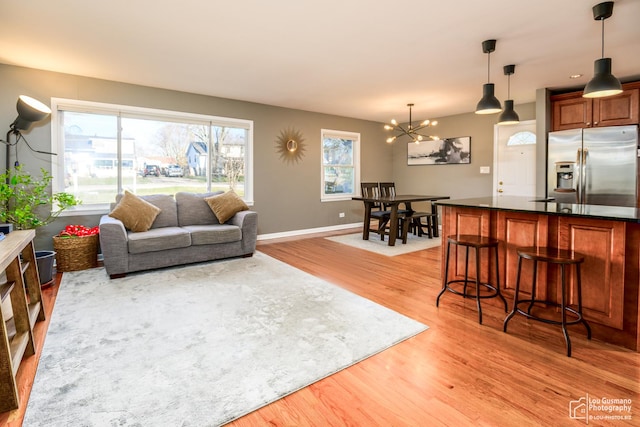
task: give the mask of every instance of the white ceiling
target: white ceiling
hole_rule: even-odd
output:
[[[516,104],[534,101],[536,88],[583,87],[593,74],[593,61],[601,56],[601,23],[593,19],[591,8],[599,0],[452,0],[446,1],[406,0],[384,1],[358,0],[229,0],[120,0],[98,1],[76,0],[3,0],[0,6],[0,62],[34,68],[345,116],[384,122],[393,117],[406,122],[408,115],[407,103],[414,103],[413,120],[474,111],[487,79],[487,56],[480,47],[483,39],[497,39],[496,51],[491,54],[491,81],[496,84],[496,94],[501,101],[507,98],[507,78],[502,72],[503,65],[516,64],[516,72],[511,78],[511,94]],[[605,21],[605,56],[613,58],[613,73],[622,80],[640,77],[640,0],[616,0],[613,16]],[[569,75],[581,73],[583,77],[570,81]]]

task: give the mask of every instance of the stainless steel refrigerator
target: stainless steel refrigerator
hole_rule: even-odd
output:
[[[547,189],[547,197],[553,198],[560,203],[576,203],[619,206],[637,206],[638,125],[618,126],[550,132],[548,140]]]

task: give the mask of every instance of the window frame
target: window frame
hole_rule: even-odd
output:
[[[320,142],[321,147],[320,152],[321,173],[320,186],[321,202],[329,202],[350,200],[359,194],[360,181],[360,156],[361,134],[357,132],[344,131],[328,129],[321,129]],[[324,171],[325,167],[324,156],[324,142],[325,136],[349,139],[354,143],[352,156],[353,162],[354,187],[352,193],[325,194],[325,175]]]
[[[71,99],[59,98],[51,98],[51,148],[53,153],[64,153],[64,129],[60,124],[59,115],[61,111],[110,115],[117,116],[117,138],[118,142],[117,155],[117,163],[121,164],[121,122],[122,117],[137,119],[147,119],[207,126],[211,128],[215,126],[225,126],[245,129],[247,133],[245,152],[244,201],[250,206],[254,205],[253,162],[253,156],[254,124],[252,120],[216,116],[170,110]],[[52,187],[54,192],[64,191],[64,155],[60,156],[53,156],[51,161]],[[63,211],[61,216],[67,216],[81,214],[102,214],[109,211],[109,204],[99,204],[85,205],[81,204]],[[117,192],[122,193],[122,177],[119,171],[117,183]],[[211,185],[211,170],[207,175],[207,190]],[[212,144],[212,132],[209,131],[209,144]],[[208,153],[210,157],[213,150],[209,149]],[[211,167],[211,158],[209,159],[209,167]]]

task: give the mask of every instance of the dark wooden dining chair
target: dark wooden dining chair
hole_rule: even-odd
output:
[[[432,204],[429,212],[424,212],[412,211],[411,213],[408,227],[410,232],[421,237],[426,234],[429,238],[438,237],[437,226],[437,215]]]
[[[405,244],[407,240],[407,231],[410,226],[410,221],[411,212],[410,207],[406,207],[406,209],[402,209],[398,208],[398,234]],[[380,193],[381,197],[394,197],[396,194],[395,182],[380,182],[379,185]],[[388,225],[385,230],[381,234],[382,239],[384,240],[384,235],[388,233]],[[389,206],[383,204],[383,210],[389,210]]]
[[[384,231],[390,218],[390,211],[384,209],[381,203],[377,203],[373,205],[371,212],[371,218],[378,220],[377,229],[369,228],[369,232],[382,233]],[[378,182],[363,182],[361,185],[361,192],[363,197],[380,197],[380,192]],[[364,224],[365,227],[371,227],[371,224]],[[381,234],[382,239],[384,239],[384,234]]]
[[[437,227],[437,214],[430,212],[412,212],[410,222],[408,227],[411,232],[415,235],[422,237],[425,233],[429,238],[433,238],[437,233],[436,229]]]

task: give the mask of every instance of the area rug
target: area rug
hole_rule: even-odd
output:
[[[403,244],[401,239],[397,239],[394,246],[388,246],[388,235],[383,242],[378,235],[374,233],[370,235],[369,240],[363,240],[361,231],[360,233],[350,234],[328,237],[326,239],[361,249],[388,256],[395,256],[417,251],[434,247],[439,247],[441,244],[441,240],[439,237],[430,239],[426,236],[420,237],[410,234],[407,239],[407,243]]]
[[[426,330],[427,326],[258,252],[253,257],[213,262],[130,275],[121,279],[109,280],[103,268],[64,273],[25,417],[24,426],[217,426],[222,425]]]

